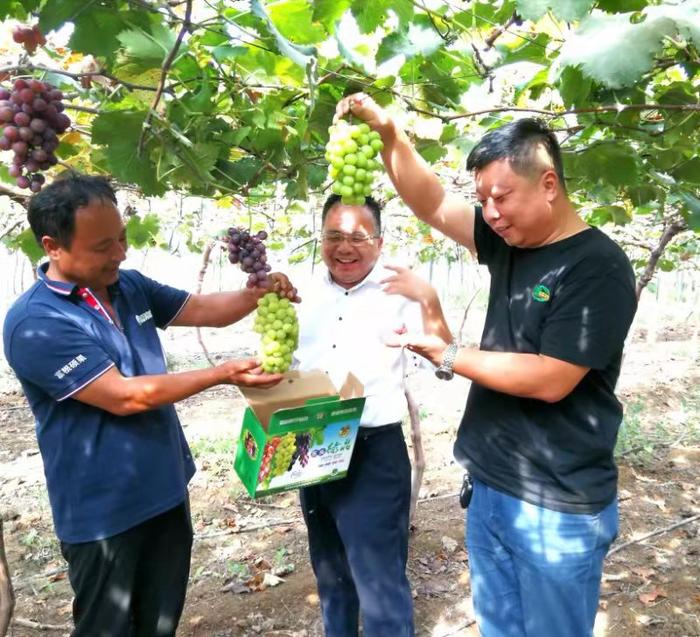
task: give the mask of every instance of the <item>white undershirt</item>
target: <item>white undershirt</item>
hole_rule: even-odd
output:
[[[379,426],[403,420],[407,411],[404,389],[404,379],[408,369],[419,365],[417,358],[400,348],[390,348],[385,345],[386,339],[404,325],[411,332],[423,332],[420,305],[399,295],[387,295],[378,282],[394,273],[378,264],[360,284],[347,290],[334,283],[326,269],[300,288],[301,303],[298,307],[300,329],[299,346],[294,355],[296,367],[305,371],[316,369],[327,372],[335,386],[339,388],[350,371],[363,383],[366,401],[361,421],[361,426]]]

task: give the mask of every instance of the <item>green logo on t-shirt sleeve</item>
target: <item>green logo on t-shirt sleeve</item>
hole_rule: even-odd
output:
[[[533,299],[539,302],[546,302],[550,300],[551,294],[549,288],[545,286],[540,284],[535,287],[532,292]]]

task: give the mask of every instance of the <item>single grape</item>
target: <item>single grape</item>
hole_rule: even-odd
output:
[[[44,133],[47,128],[47,124],[45,120],[36,117],[30,121],[29,127],[36,133]]]
[[[12,149],[16,155],[21,156],[26,156],[28,148],[27,143],[23,141],[17,141],[12,144]]]
[[[32,142],[35,134],[30,127],[26,126],[22,126],[18,129],[18,135],[20,139],[26,142]]]
[[[34,101],[34,92],[29,88],[25,88],[19,92],[19,96],[22,102],[30,104]]]
[[[6,126],[3,131],[3,136],[12,142],[19,140],[19,131],[17,127],[13,126]]]
[[[23,112],[17,112],[14,117],[14,122],[16,125],[21,127],[29,125],[31,121],[31,117],[27,113]]]

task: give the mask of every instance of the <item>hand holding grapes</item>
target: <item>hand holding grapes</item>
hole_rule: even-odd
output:
[[[264,372],[262,367],[259,361],[255,359],[246,359],[242,360],[231,360],[217,366],[217,370],[222,374],[222,383],[248,387],[265,388],[269,388],[278,384],[283,379],[281,374]]]
[[[274,272],[269,274],[268,278],[271,285],[271,291],[275,292],[280,298],[286,298],[293,302],[299,303],[301,300],[298,294],[297,288],[293,286],[289,279],[284,273]],[[260,289],[260,295],[262,296],[270,290],[264,289]]]
[[[386,111],[381,107],[368,95],[364,93],[355,93],[344,98],[337,103],[334,119],[334,123],[346,116],[351,115],[363,121],[373,130],[379,133],[383,139],[388,131],[393,125],[393,121]]]

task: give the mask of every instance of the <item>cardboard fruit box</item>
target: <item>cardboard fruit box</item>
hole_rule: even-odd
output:
[[[342,478],[347,474],[365,401],[362,384],[350,374],[341,388],[337,390],[326,373],[319,371],[303,372],[293,371],[285,374],[284,380],[272,389],[240,388],[248,403],[244,416],[234,464],[234,468],[252,498]]]

